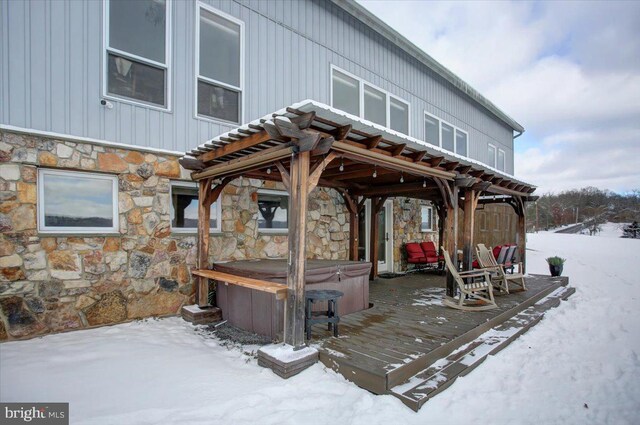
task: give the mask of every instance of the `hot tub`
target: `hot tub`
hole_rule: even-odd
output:
[[[284,320],[284,300],[277,300],[274,294],[230,284],[218,283],[216,293],[217,306],[221,308],[224,320],[237,327],[275,339],[282,339]],[[338,314],[344,315],[359,311],[369,307],[369,276],[371,264],[363,262],[332,260],[307,260],[305,278],[307,290],[318,289],[333,289],[341,291],[345,295],[338,301]],[[213,269],[220,272],[278,283],[286,284],[287,274],[287,264],[284,260],[247,260],[213,264]],[[327,307],[320,304],[314,306],[314,310],[320,310]]]

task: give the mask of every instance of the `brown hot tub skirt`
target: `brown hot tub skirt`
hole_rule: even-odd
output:
[[[219,283],[216,290],[217,304],[221,309],[223,316],[230,324],[249,331],[276,339],[281,339],[284,325],[284,300],[277,300],[273,294],[234,285]],[[369,275],[371,263],[334,260],[308,260],[305,278],[307,290],[318,289],[335,289],[344,293],[338,304],[338,311],[341,316],[365,309],[369,307]],[[224,263],[215,263],[212,269],[225,273],[278,283],[286,284],[287,268],[286,260],[246,260]],[[317,304],[313,310],[326,309],[326,305]]]

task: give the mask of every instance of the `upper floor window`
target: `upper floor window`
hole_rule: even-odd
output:
[[[341,110],[356,116],[360,116],[360,82],[356,79],[334,69],[333,68],[332,77],[333,107]]]
[[[409,131],[409,104],[402,100],[358,78],[332,67],[332,106],[343,111],[407,135]]]
[[[467,156],[467,141],[468,137],[466,133],[459,129],[456,129],[456,141],[455,152],[461,155],[466,156]]]
[[[426,142],[463,156],[468,156],[468,148],[469,140],[468,133],[436,117],[425,112],[425,140]]]
[[[171,183],[171,227],[173,232],[197,233],[198,225],[198,189],[197,184],[186,182],[176,182]],[[219,232],[221,227],[221,213],[220,202],[216,201],[211,205],[210,214],[210,232]]]
[[[439,120],[429,115],[425,115],[425,141],[436,146],[440,146]]]
[[[409,135],[409,104],[394,97],[390,97],[390,128],[401,133]]]
[[[487,159],[487,165],[492,166],[490,167],[496,168],[496,148],[493,144],[488,144]]]
[[[498,149],[497,156],[497,166],[498,170],[503,171],[505,171],[505,151],[501,149]]]
[[[140,0],[136,1],[118,0],[109,0],[105,3],[106,29],[106,45],[105,62],[106,66],[105,95],[111,95],[165,108],[169,105],[169,76],[170,42],[169,35],[170,9],[167,4],[167,0]]]
[[[386,127],[387,118],[386,103],[386,94],[366,84],[364,86],[364,118],[367,120]]]
[[[38,174],[38,226],[40,232],[69,233],[110,233],[119,231],[118,218],[118,180],[116,176],[92,173],[57,170],[41,169]]]
[[[240,123],[242,119],[243,70],[243,22],[214,10],[203,4],[199,4],[198,11],[196,36],[197,104],[197,115],[235,123]]]

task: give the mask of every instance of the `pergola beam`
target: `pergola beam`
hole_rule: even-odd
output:
[[[206,178],[221,177],[231,174],[249,170],[257,167],[264,166],[289,157],[294,152],[294,148],[289,144],[282,144],[271,148],[222,163],[211,166],[199,172],[192,173],[191,178],[196,181]]]
[[[412,183],[406,183],[381,186],[368,187],[361,190],[352,190],[353,194],[360,196],[372,197],[377,196],[393,196],[394,194],[403,195],[425,191],[438,188],[436,184],[431,183],[425,186],[423,182],[414,182]]]
[[[255,133],[242,139],[230,142],[226,145],[212,151],[206,152],[196,158],[205,163],[224,156],[255,146],[259,145],[267,141],[273,139],[266,131],[262,130],[261,132]]]
[[[333,148],[337,151],[343,153],[345,158],[350,158],[354,160],[373,164],[420,176],[432,176],[444,178],[450,180],[454,178],[456,174],[452,172],[448,172],[412,162],[410,160],[393,157],[380,153],[370,150],[360,148],[349,143],[339,142],[335,142]]]

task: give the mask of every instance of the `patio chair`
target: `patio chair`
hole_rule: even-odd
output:
[[[458,299],[448,296],[443,300],[443,304],[449,307],[461,310],[470,311],[479,311],[492,309],[497,307],[493,294],[493,288],[489,274],[486,270],[459,272],[453,264],[450,257],[449,253],[443,249],[443,254],[446,266],[457,284],[460,293]],[[469,283],[465,283],[465,279],[469,279]]]
[[[444,257],[438,254],[435,244],[431,241],[424,242],[420,242],[420,246],[424,252],[427,260],[430,264],[436,265],[436,269],[442,270],[444,267]]]
[[[490,274],[492,283],[499,290],[508,294],[510,292],[509,287],[509,283],[518,286],[521,291],[526,290],[524,275],[520,273],[507,274],[504,269],[503,265],[498,263],[493,254],[484,244],[478,244],[476,250],[476,255],[482,269],[487,270]]]
[[[498,263],[503,265],[505,272],[513,274],[516,263],[517,246],[514,245],[509,246],[503,263],[499,262]],[[522,263],[518,263],[520,268]]]
[[[423,249],[423,243],[412,242],[405,244],[405,250],[407,257],[407,264],[414,264],[414,268],[408,272],[425,270],[426,269],[439,269],[439,259],[435,250],[426,252]]]
[[[504,264],[507,257],[507,254],[509,250],[509,245],[504,245],[500,246],[497,246],[493,248],[492,253],[498,264]]]

